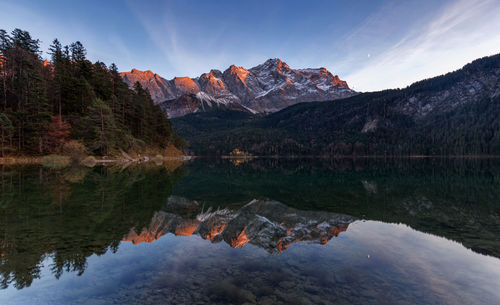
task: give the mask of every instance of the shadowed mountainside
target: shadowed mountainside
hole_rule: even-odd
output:
[[[172,120],[175,130],[190,143],[191,152],[198,155],[224,155],[236,148],[258,155],[429,155],[500,154],[500,60],[500,54],[477,60],[454,72],[418,82],[404,89],[389,90],[361,94],[332,102],[301,103],[263,117],[249,114],[243,115],[230,111],[196,113]]]

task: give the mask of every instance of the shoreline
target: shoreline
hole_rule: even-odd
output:
[[[225,155],[219,156],[214,156],[196,155],[190,157],[195,158],[204,158],[209,159],[213,158],[228,159],[253,159],[257,158],[270,159],[357,159],[355,158],[364,159],[416,159],[433,158],[450,159],[457,158],[466,159],[464,158],[477,159],[500,158],[500,155],[402,155],[398,156],[390,155],[337,155],[333,156],[325,155],[288,155],[290,156],[282,155],[284,156],[275,155],[259,156],[257,155],[240,157],[236,156],[229,156]]]
[[[0,157],[0,165],[42,165],[44,158],[51,155],[47,155],[45,156],[34,156],[4,157]],[[98,164],[119,163],[133,163],[154,162],[156,156],[150,157],[146,160],[134,158],[128,159],[123,158],[119,159],[104,159],[93,156],[88,156],[93,158],[93,162]],[[190,160],[194,158],[193,156],[187,156],[183,155],[174,157],[172,156],[162,156],[162,161],[186,161]],[[60,157],[68,157],[62,155]]]
[[[500,155],[418,155],[396,156],[366,155],[352,156],[354,155],[339,155],[335,156],[321,155],[313,156],[309,155],[301,156],[279,156],[275,155],[265,156],[226,156],[228,155],[216,156],[190,155],[183,155],[181,156],[162,156],[163,161],[188,161],[196,158],[207,159],[243,159],[247,160],[256,159],[434,159],[496,159],[500,158]],[[38,156],[0,157],[0,165],[40,165],[43,163],[43,159],[49,155],[44,156]],[[99,159],[99,157],[89,156],[94,158],[95,163],[105,164],[108,163],[128,163],[135,162],[139,163],[146,162],[154,162],[155,156],[151,157],[147,156],[149,160],[144,160],[144,158],[132,158],[128,159],[124,158],[114,159]]]

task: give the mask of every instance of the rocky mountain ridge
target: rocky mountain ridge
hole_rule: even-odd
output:
[[[500,54],[476,60],[453,72],[420,81],[405,88],[363,93],[331,103],[301,103],[265,116],[233,120],[233,113],[216,114],[209,112],[172,119],[175,130],[190,143],[190,148],[196,155],[226,155],[236,147],[255,155],[451,155],[455,156],[470,155],[496,155],[500,153]]]
[[[122,240],[129,241],[135,244],[143,242],[152,242],[164,235],[170,233],[180,236],[189,236],[193,234],[197,234],[204,239],[208,239],[212,242],[218,242],[223,241],[235,248],[244,246],[249,243],[264,249],[270,253],[280,253],[288,248],[292,243],[301,242],[324,244],[346,230],[355,219],[348,215],[309,211],[303,211],[288,207],[280,202],[263,200],[253,200],[238,210],[232,210],[227,208],[214,210],[210,209],[203,211],[198,202],[175,196],[170,196],[166,209],[155,213],[149,226],[138,230],[132,229]]]
[[[135,69],[129,72],[122,72],[121,75],[124,81],[131,87],[137,82],[149,90],[154,101],[161,104],[169,117],[178,117],[189,113],[202,111],[207,104],[219,107],[223,107],[256,113],[264,113],[275,112],[299,102],[324,101],[348,97],[357,93],[350,89],[347,83],[324,68],[310,69],[292,69],[284,62],[278,58],[274,58],[250,69],[232,65],[224,71],[212,70],[196,78],[182,77],[176,77],[171,80],[167,80],[151,71],[142,71]],[[188,103],[184,95],[191,95]]]

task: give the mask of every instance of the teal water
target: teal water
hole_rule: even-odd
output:
[[[240,163],[226,160],[205,160],[199,159],[179,167],[152,165],[123,168],[105,167],[56,170],[39,167],[0,167],[0,304],[354,304],[500,304],[500,159],[440,159],[384,160],[377,159],[307,160],[258,159]]]

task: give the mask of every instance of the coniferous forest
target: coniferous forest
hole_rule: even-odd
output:
[[[15,29],[10,34],[0,29],[0,156],[17,154],[40,155],[60,152],[65,144],[70,142],[77,146],[85,146],[86,151],[93,154],[105,155],[120,151],[140,151],[150,147],[160,149],[172,145],[179,147],[183,145],[182,141],[175,133],[170,122],[151,98],[149,92],[136,83],[132,90],[122,81],[115,63],[108,66],[100,61],[93,63],[86,58],[86,48],[78,41],[64,46],[58,39],[54,39],[49,49],[49,60],[44,60],[39,40],[34,38],[26,31]]]
[[[195,113],[172,119],[176,132],[190,143],[189,149],[198,155],[224,155],[237,148],[255,155],[294,156],[350,156],[377,155],[381,156],[436,155],[442,156],[473,155],[500,155],[500,54],[478,59],[454,72],[417,82],[405,88],[363,93],[348,98],[327,102],[300,103],[265,116],[226,110]]]

